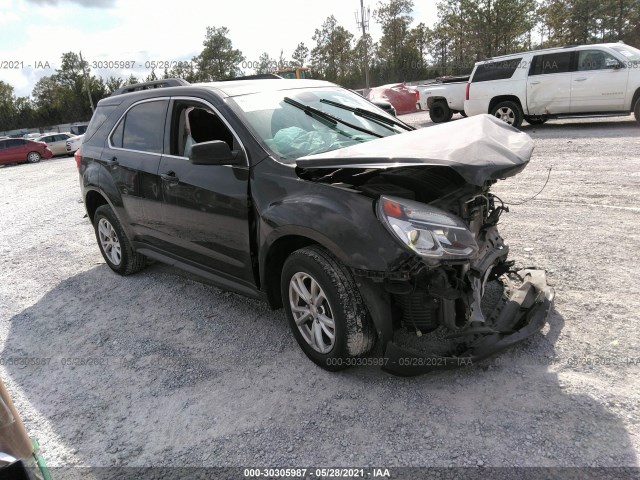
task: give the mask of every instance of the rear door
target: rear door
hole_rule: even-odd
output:
[[[198,265],[207,267],[220,276],[253,287],[255,283],[252,266],[250,242],[249,215],[250,205],[248,191],[249,171],[243,146],[222,116],[212,105],[203,100],[190,97],[181,97],[172,99],[164,149],[169,152],[162,159],[159,168],[164,209],[162,229],[163,239],[172,251],[181,257]],[[240,166],[194,165],[188,159],[190,144],[222,139],[233,150],[238,150],[245,162]]]
[[[576,68],[572,75],[571,111],[576,113],[585,112],[623,111],[625,107],[625,98],[629,73],[629,69],[624,67],[623,63],[611,54],[601,49],[595,48],[577,51],[577,61]]]
[[[156,232],[155,225],[161,214],[161,194],[159,189],[158,170],[163,151],[165,118],[169,102],[168,98],[140,101],[129,108],[114,127],[108,139],[109,148],[104,149],[99,162],[104,165],[106,173],[112,177],[113,182],[102,182],[115,186],[116,192],[110,192],[111,198],[122,203],[115,208],[122,221],[128,224],[136,240],[152,242]]]
[[[534,55],[531,64],[527,81],[527,107],[529,115],[539,115],[565,113],[569,113],[571,106],[571,85],[572,77],[571,68],[574,54],[571,50],[552,53]]]

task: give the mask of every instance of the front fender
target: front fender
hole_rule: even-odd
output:
[[[374,200],[356,193],[344,191],[327,185],[304,182],[307,190],[319,190],[298,195],[294,194],[271,205],[260,214],[260,262],[262,267],[268,251],[277,240],[286,236],[298,236],[307,238],[323,246],[339,259],[345,266],[358,269],[383,272],[395,268],[410,255],[394,240],[377,218],[374,211]]]

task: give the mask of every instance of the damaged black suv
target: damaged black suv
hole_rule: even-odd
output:
[[[533,147],[530,137],[487,115],[417,131],[350,91],[324,81],[267,79],[190,84],[180,80],[165,80],[130,86],[99,102],[77,157],[83,198],[103,257],[113,271],[125,275],[141,270],[151,258],[189,271],[217,285],[285,309],[294,336],[307,357],[325,369],[336,370],[370,360],[395,374],[412,375],[436,368],[465,365],[495,353],[541,330],[552,305],[553,290],[547,286],[543,270],[526,270],[515,273],[496,225],[507,208],[489,191],[493,182],[520,172],[529,161]],[[489,312],[482,299],[490,285],[500,285],[502,295]],[[378,341],[380,357],[366,357]],[[408,334],[424,343],[399,341]]]

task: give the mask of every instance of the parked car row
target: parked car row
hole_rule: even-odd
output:
[[[58,155],[72,155],[77,151],[85,135],[76,136],[70,133],[54,133],[41,134],[35,139],[0,137],[0,164],[23,163],[36,163],[43,159],[48,159]]]

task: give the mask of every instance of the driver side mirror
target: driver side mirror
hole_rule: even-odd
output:
[[[191,152],[189,158],[191,163],[195,165],[236,165],[241,156],[239,151],[232,151],[226,142],[219,140],[215,140],[194,144],[191,148]]]

